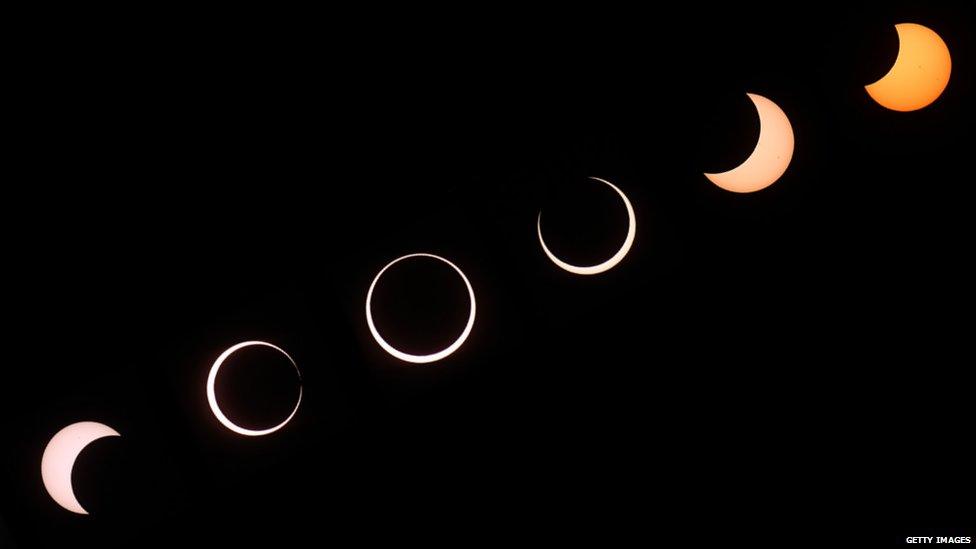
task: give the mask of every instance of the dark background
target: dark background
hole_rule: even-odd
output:
[[[973,535],[971,280],[974,38],[966,2],[793,7],[564,7],[545,10],[486,5],[457,8],[368,8],[307,13],[51,13],[21,21],[7,76],[7,172],[3,204],[6,336],[0,422],[0,543],[6,547],[197,545],[256,547],[296,543],[615,543],[623,540],[900,543],[908,535]],[[363,299],[372,277],[390,260],[418,250],[443,255],[465,270],[478,296],[478,316],[470,339],[451,357],[428,366],[401,363],[378,348],[366,328]],[[269,340],[288,350],[302,370],[304,399],[294,421],[270,437],[242,438],[219,425],[206,404],[205,381],[211,362],[228,346],[247,339]],[[387,273],[377,291],[377,322],[390,341],[411,352],[428,352],[454,340],[468,312],[465,288],[444,266],[419,260]],[[935,29],[949,45],[954,68],[945,94],[922,111],[901,114],[875,105],[862,88],[887,72],[896,55],[898,22],[917,22]],[[746,91],[770,97],[789,115],[796,137],[796,153],[785,176],[765,191],[743,196],[718,189],[700,174],[733,168],[752,151],[760,126]],[[286,415],[298,391],[293,371],[272,355],[255,355],[222,372],[217,394],[230,416],[250,427],[268,427]],[[94,442],[75,464],[74,489],[91,516],[76,516],[54,505],[41,484],[39,459],[51,435],[82,419],[107,423],[123,436]],[[627,227],[620,200],[590,175],[607,178],[628,193],[638,215],[636,245],[618,267],[594,278],[571,275],[547,261],[534,234],[541,209],[547,243],[568,262],[597,263],[617,249]]]

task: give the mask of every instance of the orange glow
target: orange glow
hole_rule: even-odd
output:
[[[865,86],[867,92],[877,103],[889,109],[902,112],[918,110],[934,102],[942,93],[948,83],[951,70],[951,61],[948,47],[938,34],[926,27],[912,23],[903,23],[895,26],[899,39],[899,51],[894,64],[888,73],[875,83]]]

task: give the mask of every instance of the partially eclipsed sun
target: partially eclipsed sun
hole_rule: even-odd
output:
[[[886,75],[873,84],[865,86],[866,91],[877,103],[891,110],[906,112],[921,109],[931,104],[942,94],[948,83],[951,70],[951,60],[948,47],[939,35],[927,27],[912,23],[902,23],[895,26],[899,40],[899,50],[894,64]]]
[[[769,99],[758,94],[748,93],[747,95],[757,109],[760,121],[760,134],[753,152],[743,163],[729,171],[718,173],[704,173],[705,177],[719,187],[732,192],[747,193],[761,190],[773,184],[785,173],[791,161],[794,151],[794,134],[788,117],[778,105]]]

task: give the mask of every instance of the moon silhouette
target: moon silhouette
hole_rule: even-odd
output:
[[[81,506],[74,493],[71,478],[74,464],[79,454],[92,442],[104,437],[121,436],[118,432],[103,424],[90,421],[85,421],[72,424],[62,429],[54,435],[47,445],[43,454],[41,463],[42,481],[48,493],[57,504],[69,511],[84,515],[90,514]]]
[[[413,363],[430,363],[443,359],[456,351],[469,336],[474,324],[476,313],[476,303],[473,289],[469,281],[460,268],[445,258],[430,253],[414,253],[397,258],[382,268],[373,280],[367,292],[365,309],[368,328],[376,342],[388,353],[401,360]],[[398,262],[417,257],[424,257],[436,259],[448,265],[458,273],[467,288],[470,304],[470,310],[467,322],[460,336],[447,347],[435,353],[420,355],[406,353],[395,348],[384,339],[376,328],[371,311],[371,302],[372,294],[377,283],[381,277],[387,270]]]
[[[259,430],[248,429],[235,424],[223,414],[217,402],[215,392],[215,381],[220,368],[227,359],[235,352],[243,348],[251,346],[262,346],[271,348],[283,354],[293,365],[301,383],[301,374],[295,362],[290,355],[281,348],[273,344],[261,341],[246,341],[237,344],[224,351],[216,360],[210,370],[207,382],[207,397],[211,410],[220,423],[235,433],[247,436],[263,436],[277,431],[284,427],[297,413],[302,399],[302,389],[300,384],[298,397],[295,407],[286,419],[276,426],[267,429]]]
[[[951,59],[947,45],[937,33],[927,27],[913,23],[902,23],[895,25],[899,40],[899,50],[894,64],[886,75],[874,83],[865,86],[867,93],[879,104],[888,109],[905,112],[921,109],[932,103],[942,94],[948,83],[951,70]]]
[[[760,134],[755,148],[749,157],[737,167],[723,173],[704,173],[705,177],[719,187],[732,192],[747,193],[762,190],[775,182],[784,174],[790,163],[794,149],[794,135],[789,119],[779,106],[765,97],[751,93],[746,93],[757,109],[760,120]]]
[[[537,235],[543,251],[548,258],[559,267],[571,273],[582,275],[592,275],[604,272],[614,267],[627,255],[633,244],[636,233],[636,217],[631,203],[625,193],[615,185],[606,180],[594,176],[589,179],[604,183],[616,191],[622,200],[626,208],[628,216],[628,231],[623,243],[616,253],[604,262],[590,266],[576,266],[561,260],[548,249],[543,237],[541,227],[541,211],[537,221]]]

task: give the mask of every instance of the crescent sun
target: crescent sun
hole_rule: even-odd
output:
[[[71,480],[72,470],[78,456],[87,446],[96,440],[106,437],[121,436],[118,432],[103,424],[85,420],[63,428],[52,437],[45,449],[41,463],[42,480],[46,490],[55,502],[66,510],[83,515],[89,514],[81,505],[75,495]]]
[[[760,135],[754,150],[744,162],[731,170],[720,173],[704,173],[705,177],[719,187],[732,192],[747,193],[762,190],[777,181],[787,170],[794,152],[794,135],[789,119],[780,107],[770,100],[757,94],[747,93],[757,110],[760,121]]]
[[[592,275],[602,273],[614,267],[627,255],[633,244],[636,234],[636,217],[631,202],[623,191],[615,185],[606,180],[595,177],[589,177],[593,180],[604,183],[617,192],[625,205],[628,217],[628,230],[623,243],[616,253],[604,262],[589,266],[579,266],[568,263],[558,258],[547,246],[542,235],[541,224],[541,211],[537,221],[537,235],[543,251],[550,260],[559,267],[571,273],[582,275]]]
[[[210,370],[207,382],[207,399],[213,413],[220,423],[235,433],[247,436],[263,436],[277,431],[284,427],[296,414],[300,406],[302,398],[302,388],[300,384],[298,398],[294,408],[285,420],[276,426],[266,429],[258,430],[248,429],[235,424],[223,413],[217,402],[215,391],[216,378],[220,368],[227,359],[235,352],[243,348],[251,346],[263,346],[276,350],[285,356],[295,369],[301,383],[301,374],[295,361],[286,351],[276,345],[262,341],[246,341],[237,344],[224,351],[216,360]]]
[[[474,324],[476,313],[476,303],[473,289],[469,281],[461,269],[445,258],[430,253],[414,253],[397,258],[384,266],[374,278],[367,292],[365,308],[368,329],[376,342],[388,353],[401,360],[413,363],[430,363],[443,359],[457,350],[469,336]],[[377,283],[383,274],[391,267],[401,261],[418,257],[424,257],[438,260],[450,266],[462,279],[468,292],[470,307],[467,323],[458,338],[447,347],[434,353],[421,355],[406,353],[395,348],[382,337],[375,325],[371,309],[371,301],[373,292]]]

